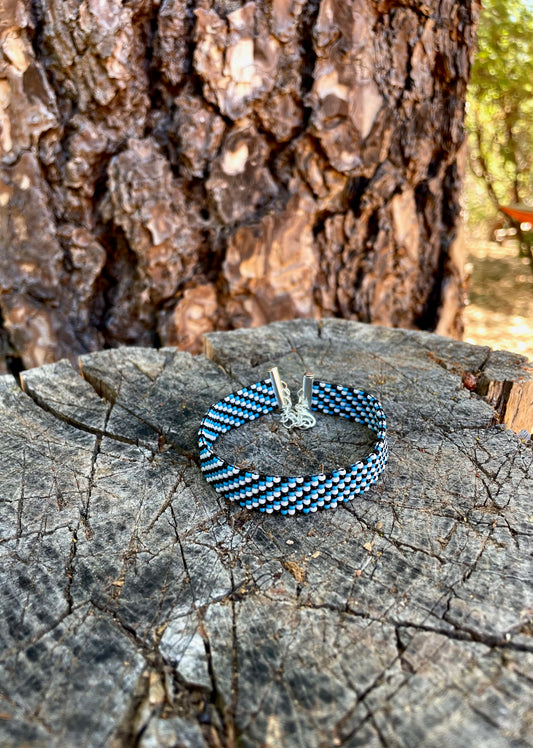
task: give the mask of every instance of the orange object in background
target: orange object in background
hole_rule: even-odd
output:
[[[517,205],[501,206],[498,208],[507,215],[516,220],[522,222],[533,224],[533,207],[521,204]]]

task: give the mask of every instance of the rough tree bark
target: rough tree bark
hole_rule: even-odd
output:
[[[460,263],[456,255],[464,100],[478,8],[478,1],[426,0],[255,0],[4,0],[1,5],[0,118],[0,310],[9,349],[26,367],[119,343],[170,344],[197,351],[202,332],[292,317],[337,316],[459,334],[462,293]]]
[[[525,747],[533,745],[533,536],[532,529],[533,455],[530,441],[502,427],[493,408],[472,391],[478,381],[494,392],[505,382],[499,405],[506,421],[513,422],[511,389],[523,393],[522,428],[533,429],[533,373],[519,357],[415,331],[393,330],[341,320],[297,320],[255,329],[210,334],[206,357],[171,349],[127,348],[82,355],[79,374],[66,360],[22,373],[23,392],[11,375],[0,377],[0,743],[5,746],[115,748],[356,748]],[[300,517],[266,516],[224,503],[204,480],[198,465],[197,428],[208,405],[233,390],[263,378],[274,363],[294,389],[306,369],[327,380],[366,388],[379,396],[388,418],[390,459],[381,481],[367,493],[335,510]],[[278,458],[280,472],[334,467],[361,455],[365,428],[323,415],[309,432],[287,433],[273,414],[227,435],[230,460],[251,459],[257,469],[271,470]]]

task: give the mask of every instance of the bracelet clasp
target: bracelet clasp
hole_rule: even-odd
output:
[[[299,391],[298,402],[293,406],[289,389],[286,383],[282,381],[277,367],[273,367],[268,371],[277,402],[281,412],[280,421],[288,428],[294,428],[307,429],[312,427],[316,424],[316,420],[311,411],[313,385],[314,379],[313,374],[308,372],[304,375],[302,387]]]

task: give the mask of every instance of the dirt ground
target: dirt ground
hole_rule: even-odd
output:
[[[508,241],[500,245],[494,242],[470,242],[467,239],[468,257],[467,271],[470,275],[468,298],[469,303],[464,312],[465,330],[464,339],[469,342],[517,352],[527,356],[533,363],[533,273],[527,259],[519,258],[516,243]]]

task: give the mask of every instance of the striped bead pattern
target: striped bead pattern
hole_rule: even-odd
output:
[[[286,476],[259,474],[230,464],[215,453],[214,444],[220,436],[275,409],[277,404],[271,381],[267,379],[233,393],[211,406],[203,418],[199,431],[199,440],[201,468],[207,480],[221,496],[249,509],[256,508],[261,512],[293,515],[297,512],[309,513],[321,508],[336,508],[339,503],[350,501],[356,495],[362,493],[378,480],[387,462],[386,418],[378,399],[363,391],[340,385],[315,381],[313,385],[311,409],[328,415],[339,416],[368,426],[378,436],[373,448],[367,456],[348,467],[314,475]]]

